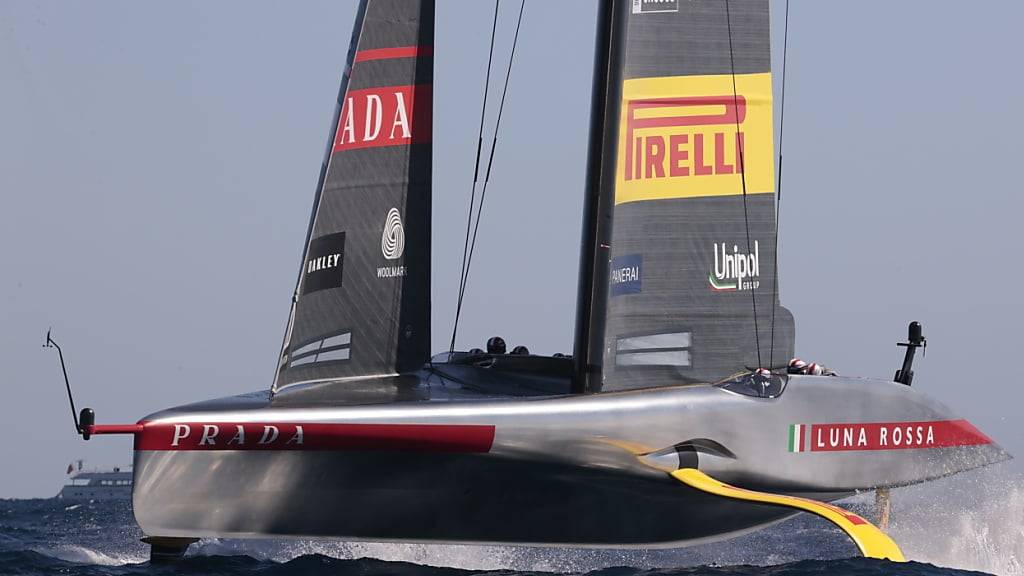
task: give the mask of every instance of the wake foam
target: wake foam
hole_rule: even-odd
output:
[[[890,533],[910,559],[937,565],[988,572],[1002,576],[1024,576],[1024,474],[1011,471],[1009,464],[1003,464],[922,485],[893,491],[893,518]]]
[[[67,544],[49,548],[36,548],[32,550],[45,556],[72,563],[81,564],[107,566],[120,566],[130,564],[136,564],[147,561],[149,557],[132,554],[106,553],[82,546]]]
[[[251,540],[247,541],[210,539],[199,542],[194,548],[194,555],[221,556],[245,555],[256,559],[283,563],[306,556],[319,555],[341,560],[373,559],[390,562],[403,562],[425,566],[480,571],[507,570],[577,573],[610,566],[635,565],[635,561],[631,562],[610,551],[482,545],[419,544],[387,543],[339,542],[325,540]],[[629,556],[643,553],[624,552]]]

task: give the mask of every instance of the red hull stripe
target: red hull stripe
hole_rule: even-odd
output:
[[[404,58],[408,58],[422,56],[431,56],[433,52],[433,46],[406,46],[404,47],[396,47],[364,50],[356,52],[354,62],[362,62],[376,60]]]
[[[143,424],[116,425],[93,425],[88,428],[91,435],[112,434],[134,434],[143,430]]]
[[[386,424],[266,423],[202,422],[179,423],[145,423],[135,438],[135,449],[156,451],[193,450],[233,451],[240,450],[376,451],[403,452],[487,453],[493,444],[495,426],[482,425]]]
[[[883,423],[830,423],[810,425],[810,451],[863,451],[940,448],[991,444],[993,441],[966,420],[949,420],[943,421],[899,422]]]

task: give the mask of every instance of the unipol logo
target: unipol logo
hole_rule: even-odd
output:
[[[348,91],[340,115],[332,151],[373,147],[407,145],[411,143],[427,142],[431,141],[431,85],[412,85],[383,87]]]
[[[616,185],[616,203],[645,200],[725,195],[767,193],[773,191],[772,161],[771,78],[769,73],[736,75],[735,92],[729,75],[691,76],[629,79],[624,81]]]
[[[714,267],[708,277],[712,290],[720,292],[746,290],[753,290],[759,288],[759,243],[755,240],[753,244],[753,251],[749,253],[741,252],[737,245],[732,245],[730,254],[725,243],[719,244],[713,243],[714,261]]]

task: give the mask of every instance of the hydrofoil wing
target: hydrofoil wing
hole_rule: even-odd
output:
[[[721,497],[796,509],[812,513],[828,520],[844,531],[857,546],[865,557],[903,562],[905,559],[898,545],[888,536],[872,524],[858,515],[833,505],[809,499],[778,494],[754,491],[740,488],[721,482],[696,469],[690,468],[683,468],[670,473],[673,477],[692,488]]]

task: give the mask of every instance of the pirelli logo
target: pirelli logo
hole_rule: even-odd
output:
[[[647,200],[710,196],[739,195],[743,193],[741,173],[745,171],[747,194],[774,192],[771,73],[737,75],[735,94],[732,75],[688,76],[630,79],[624,82],[621,112],[615,204]]]

